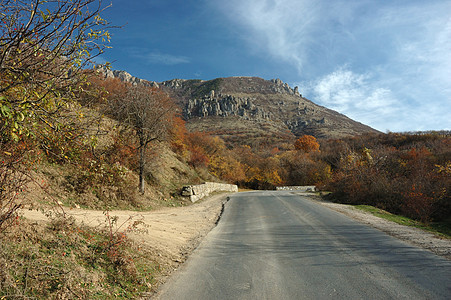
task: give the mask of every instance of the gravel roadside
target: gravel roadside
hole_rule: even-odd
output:
[[[324,206],[346,215],[347,216],[362,223],[369,225],[386,233],[410,244],[430,251],[451,261],[451,240],[438,237],[431,233],[421,229],[402,225],[377,217],[368,212],[362,211],[349,205],[334,203],[324,200],[319,196],[308,193],[295,192],[297,194],[308,197],[314,201]]]

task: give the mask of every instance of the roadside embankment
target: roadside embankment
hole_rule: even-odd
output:
[[[222,211],[223,205],[230,193],[222,193],[205,198],[190,206],[159,209],[159,210],[143,212],[135,211],[108,211],[109,218],[116,220],[113,230],[125,231],[137,221],[139,222],[139,230],[126,233],[130,238],[144,246],[148,251],[154,260],[159,266],[159,274],[154,274],[157,284],[151,287],[152,292],[156,290],[160,284],[164,282],[171,273],[178,268],[198,245],[202,239],[215,225]],[[66,210],[67,215],[74,218],[78,222],[94,227],[105,226],[107,216],[104,211],[77,209]],[[48,222],[48,218],[43,212],[36,210],[22,210],[21,215],[30,220]]]

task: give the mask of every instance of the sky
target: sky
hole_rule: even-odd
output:
[[[176,78],[208,80],[221,77],[238,76],[254,76],[266,79],[278,78],[292,87],[298,86],[301,94],[313,102],[339,112],[383,132],[393,132],[435,130],[451,130],[451,0],[222,0],[103,0],[104,5],[112,4],[101,15],[113,25],[122,27],[110,29],[112,37],[109,49],[98,59],[99,63],[110,61],[113,69],[126,71],[139,78],[159,82]]]

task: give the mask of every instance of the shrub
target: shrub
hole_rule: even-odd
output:
[[[446,145],[450,145],[450,137],[446,136],[426,135],[417,136],[394,134],[387,135],[373,136],[371,140],[365,138],[345,140],[349,143],[347,147],[342,147],[345,151],[340,153],[340,162],[335,164],[335,170],[331,179],[325,182],[324,188],[333,192],[333,197],[342,202],[356,204],[366,204],[376,206],[394,213],[399,213],[424,222],[447,220],[451,214],[451,201],[450,197],[451,181],[451,173],[450,169],[451,153]],[[365,147],[370,144],[375,148],[371,150]],[[324,147],[322,155],[324,158]]]

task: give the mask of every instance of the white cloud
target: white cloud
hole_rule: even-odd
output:
[[[420,95],[416,98],[406,101],[404,92],[393,91],[389,83],[370,73],[360,74],[352,72],[348,67],[344,66],[329,74],[311,81],[298,84],[302,93],[319,104],[338,111],[356,120],[382,131],[450,130],[450,121],[451,103],[448,98],[444,98],[439,95],[431,95],[427,98]]]
[[[451,89],[451,16],[451,1],[427,1],[408,6],[403,6],[397,9],[389,6],[380,9],[362,30],[361,34],[365,32],[379,33],[384,35],[383,43],[379,47],[387,49],[388,54],[385,60],[376,62],[373,67],[377,66],[382,74],[390,80],[395,76],[403,80],[402,85],[409,88],[424,87],[424,86],[446,88],[448,95]]]
[[[313,43],[312,34],[318,26],[319,16],[318,7],[314,1],[304,0],[249,0],[247,1],[235,0],[230,1],[222,1],[217,4],[222,12],[226,14],[231,21],[244,29],[241,33],[241,38],[247,41],[250,49],[256,52],[267,52],[271,55],[289,62],[296,66],[299,71],[301,71],[308,56],[306,45]]]
[[[185,56],[179,56],[165,53],[161,53],[157,51],[149,51],[146,49],[133,48],[129,48],[128,51],[129,55],[133,57],[141,60],[147,64],[153,64],[174,65],[181,64],[190,63],[190,59]]]
[[[216,6],[228,18],[255,53],[264,56],[268,56],[281,62],[281,68],[286,68],[286,63],[292,64],[297,70],[296,79],[288,79],[294,82],[304,81],[305,95],[314,101],[343,112],[351,117],[380,129],[400,130],[451,129],[451,15],[451,1],[431,0],[394,1],[302,0],[230,0],[217,2]]]
[[[372,74],[357,74],[353,72],[346,67],[340,67],[339,69],[323,77],[305,84],[301,85],[301,89],[313,99],[320,104],[345,114],[352,118],[367,124],[381,130],[386,130],[386,118],[392,118],[396,116],[400,113],[397,107],[397,102],[391,90],[372,85]]]
[[[184,56],[178,56],[153,52],[154,53],[148,53],[143,55],[143,58],[149,63],[161,64],[170,65],[174,65],[178,64],[189,63],[190,62],[189,58],[188,58]]]

